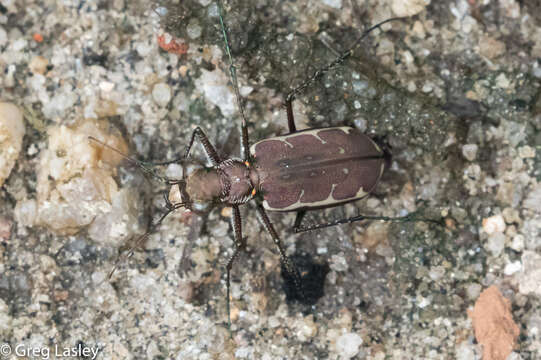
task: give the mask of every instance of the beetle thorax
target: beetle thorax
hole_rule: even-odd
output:
[[[228,204],[241,204],[245,203],[253,198],[256,192],[255,190],[259,180],[258,174],[250,165],[250,164],[239,159],[227,159],[218,165],[217,169],[221,176],[222,190],[221,201]]]

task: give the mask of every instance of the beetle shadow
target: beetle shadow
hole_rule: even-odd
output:
[[[289,257],[299,271],[301,279],[301,284],[304,294],[299,293],[293,277],[285,268],[283,264],[281,266],[281,276],[283,280],[283,290],[286,296],[286,303],[291,304],[297,302],[303,305],[315,305],[319,299],[324,296],[324,286],[326,277],[330,270],[330,268],[327,261],[320,262],[315,260],[309,253],[302,252],[298,252]]]

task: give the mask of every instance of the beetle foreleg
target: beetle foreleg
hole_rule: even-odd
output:
[[[113,267],[108,276],[108,279],[111,279],[114,273],[118,267],[121,262],[130,257],[134,254],[135,250],[140,247],[151,234],[160,226],[163,221],[169,214],[185,205],[182,203],[173,204],[166,200],[167,211],[160,217],[158,221],[150,225],[146,233],[141,235],[130,248],[128,251],[118,256]]]
[[[214,166],[218,165],[221,161],[220,157],[212,144],[211,144],[206,135],[200,127],[196,127],[192,134],[190,141],[187,147],[185,152],[184,159],[188,158],[189,154],[194,142],[196,135],[201,143],[208,158],[212,164]]]
[[[233,263],[239,255],[240,251],[245,249],[246,245],[246,241],[242,236],[242,228],[240,212],[238,206],[233,206],[233,211],[232,224],[234,232],[235,250],[233,254],[228,261],[226,267],[226,304],[228,320],[228,327],[231,336],[231,326],[230,303],[230,274],[232,267]]]
[[[294,280],[296,289],[300,293],[303,300],[306,298],[303,289],[299,272],[297,268],[286,254],[279,237],[277,233],[269,219],[264,208],[261,204],[257,204],[257,210],[261,220],[264,226],[267,231],[271,236],[274,242],[278,248],[281,258],[282,263],[289,274]]]

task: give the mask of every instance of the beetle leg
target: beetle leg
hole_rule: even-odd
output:
[[[308,86],[326,73],[330,71],[338,66],[351,56],[356,47],[358,47],[364,38],[371,32],[376,29],[381,27],[385,23],[392,21],[403,20],[400,18],[396,17],[394,18],[390,18],[372,26],[362,33],[360,37],[345,51],[337,56],[333,61],[315,71],[312,76],[305,80],[295,88],[288,93],[285,99],[286,107],[294,100],[298,94],[302,93]],[[289,119],[289,113],[288,116]]]
[[[279,237],[277,233],[269,219],[264,208],[261,204],[257,204],[257,209],[260,219],[268,233],[270,234],[274,242],[278,248],[281,258],[282,263],[289,274],[294,280],[296,289],[301,295],[304,301],[305,297],[304,290],[303,290],[300,276],[299,271],[290,259],[286,254]]]
[[[435,219],[420,217],[417,216],[419,212],[415,211],[405,216],[399,217],[376,216],[372,216],[360,215],[345,219],[340,219],[332,222],[324,223],[317,224],[304,227],[300,226],[300,221],[299,224],[295,223],[294,231],[297,233],[309,231],[338,225],[343,224],[350,223],[363,220],[379,220],[386,221],[407,222],[411,222],[420,221],[429,223],[433,223],[441,226],[445,226],[443,219]]]
[[[169,214],[185,205],[183,203],[173,204],[169,203],[167,206],[167,211],[161,216],[157,222],[151,224],[146,232],[137,239],[127,252],[125,252],[118,256],[108,276],[108,279],[111,279],[114,273],[118,267],[121,262],[130,257],[134,254],[135,250],[140,247],[153,232],[160,226],[163,221]]]
[[[242,236],[242,229],[241,218],[239,209],[240,208],[236,205],[231,208],[233,209],[232,224],[234,232],[235,250],[233,254],[228,261],[226,267],[226,304],[228,320],[228,328],[231,335],[231,326],[230,303],[230,274],[232,267],[233,263],[239,255],[240,251],[245,249],[246,245],[246,241]]]
[[[296,216],[294,224],[294,231],[297,232],[295,233],[300,232],[296,230],[300,228],[301,228],[301,224],[303,219],[306,214],[306,210],[301,210],[296,213]]]
[[[292,105],[293,98],[287,98],[286,101],[286,108],[288,123],[289,132],[292,133],[296,132],[296,128],[294,118],[293,112]]]
[[[190,141],[185,151],[184,159],[188,158],[191,148],[194,142],[196,135],[201,143],[207,156],[212,164],[214,166],[218,165],[221,161],[220,157],[212,144],[211,144],[206,135],[200,127],[196,127],[192,134]]]

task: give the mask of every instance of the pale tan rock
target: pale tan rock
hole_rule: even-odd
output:
[[[116,167],[122,158],[115,152],[89,140],[90,135],[123,153],[127,153],[127,145],[120,135],[111,131],[107,123],[91,120],[87,120],[72,128],[61,126],[51,127],[48,131],[48,147],[41,154],[37,174],[37,216],[36,223],[60,234],[73,234],[89,225],[89,237],[98,242],[120,244],[139,230],[137,220],[137,192],[119,188],[114,178]]]
[[[17,106],[11,103],[0,102],[0,186],[2,186],[4,182],[10,174],[12,169],[15,164],[21,150],[23,137],[24,137],[25,131],[22,112]]]

